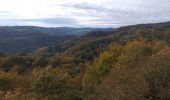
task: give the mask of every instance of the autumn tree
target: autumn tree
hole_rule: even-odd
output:
[[[146,70],[145,78],[149,85],[149,95],[148,95],[151,100],[169,100],[170,98],[170,73],[169,75],[170,71],[170,48],[168,47],[167,47],[151,57],[148,63],[148,68]]]

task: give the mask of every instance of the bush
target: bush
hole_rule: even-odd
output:
[[[46,71],[44,71],[33,80],[32,87],[33,93],[34,93],[36,97],[41,98],[53,99],[58,100],[64,99],[65,100],[74,100],[78,98],[82,98],[80,97],[79,97],[81,93],[82,92],[78,90],[73,87],[67,82],[65,81],[63,76],[60,74],[56,74]]]
[[[15,86],[13,80],[5,77],[0,77],[0,90],[5,91],[7,91],[11,89],[14,89]]]

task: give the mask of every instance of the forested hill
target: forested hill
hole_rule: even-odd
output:
[[[56,53],[58,52],[67,53],[72,55],[79,56],[79,52],[82,57],[82,55],[90,59],[98,55],[99,55],[99,53],[106,49],[108,45],[109,45],[112,43],[116,43],[125,44],[129,41],[139,40],[152,41],[160,41],[164,43],[170,43],[170,22],[165,22],[167,23],[146,24],[143,24],[130,26],[122,27],[116,29],[108,30],[101,30],[88,32],[87,34],[71,41],[67,42],[51,47],[49,47],[50,52]],[[92,57],[87,57],[89,56],[91,56],[87,54],[86,56],[86,53],[90,53]],[[78,52],[75,52],[76,51]]]
[[[7,100],[12,100],[15,98],[21,100],[44,100],[42,99],[51,100],[170,100],[170,52],[170,22],[167,23],[147,24],[128,26],[110,30],[96,30],[88,32],[86,35],[71,39],[68,43],[67,41],[51,46],[50,45],[38,49],[32,53],[20,53],[14,54],[4,53],[0,53],[0,98]]]
[[[56,45],[76,38],[85,34],[88,32],[95,30],[104,30],[106,29],[88,28],[69,28],[65,27],[53,28],[48,28],[29,26],[1,26],[0,29],[0,52],[14,52],[12,53],[21,52],[32,52],[37,49],[40,48],[48,46]]]

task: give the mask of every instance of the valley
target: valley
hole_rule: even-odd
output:
[[[13,37],[13,31],[6,30],[6,34],[1,34],[0,44],[0,96],[4,100],[12,100],[16,97],[16,100],[169,100],[170,84],[170,44],[170,22],[165,22],[167,23],[144,24],[128,26],[112,29],[98,29],[88,31],[88,32],[77,35],[75,33],[67,35],[59,35],[49,34],[45,32],[34,31],[27,33],[28,29],[23,35],[23,30],[19,29]],[[0,29],[0,34],[2,30]]]

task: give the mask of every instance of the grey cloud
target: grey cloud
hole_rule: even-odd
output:
[[[74,9],[86,11],[86,13],[78,13],[77,16],[81,16],[84,15],[92,17],[92,22],[94,21],[100,23],[98,24],[106,22],[105,23],[107,24],[108,22],[110,26],[112,22],[113,25],[117,25],[120,24],[119,26],[123,25],[145,23],[155,22],[168,21],[170,20],[169,15],[170,17],[170,8],[166,3],[160,4],[160,5],[164,5],[166,7],[160,7],[159,8],[159,3],[157,2],[161,0],[156,0],[157,4],[155,4],[153,0],[152,1],[148,1],[144,0],[148,4],[140,6],[141,7],[135,7],[128,6],[130,7],[124,6],[126,7],[121,6],[118,8],[119,7],[114,7],[114,5],[113,3],[113,7],[109,8],[105,5],[101,5],[85,3],[73,4],[66,4],[61,6],[73,8]],[[148,5],[152,5],[151,7]],[[169,3],[170,5],[170,0]],[[138,2],[137,0],[136,2]]]
[[[89,10],[98,10],[102,11],[106,9],[106,7],[98,5],[88,3],[84,2],[84,3],[75,4],[71,4],[71,3],[60,5],[66,7],[70,7],[78,9]]]
[[[42,23],[47,25],[56,26],[86,27],[117,27],[127,25],[156,22],[169,21],[170,19],[170,0],[118,0],[120,1],[112,0],[102,0],[105,2],[111,1],[108,6],[105,4],[94,4],[86,2],[78,3],[67,3],[60,5],[51,5],[54,6],[59,6],[63,8],[63,9],[67,9],[69,10],[64,10],[66,15],[69,15],[67,16],[57,16],[53,18],[27,19],[15,19],[13,17],[17,18],[14,14],[13,16],[10,12],[6,12],[0,11],[0,16],[1,26],[3,23],[8,24],[17,24],[21,25],[24,23],[26,24],[30,22],[34,24],[35,23]],[[11,16],[12,19],[2,19],[8,17],[6,16]],[[57,15],[61,15],[56,12],[53,12],[59,14]],[[118,3],[113,3],[116,1]],[[18,17],[19,18],[21,18],[22,17]]]
[[[84,10],[85,11],[92,15],[96,16],[99,15],[105,15],[107,17],[119,17],[117,18],[126,17],[142,17],[144,16],[140,16],[138,15],[143,15],[148,16],[144,14],[153,13],[149,11],[143,11],[139,9],[132,9],[126,8],[122,9],[121,7],[119,8],[113,8],[115,7],[111,8],[108,8],[104,5],[100,5],[85,3],[81,3],[79,4],[66,4],[62,6],[64,6],[73,8],[78,9]]]

